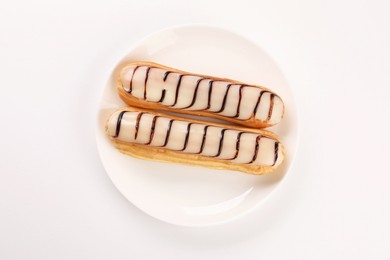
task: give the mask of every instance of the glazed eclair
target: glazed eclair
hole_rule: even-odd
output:
[[[129,107],[124,107],[114,112],[106,122],[106,132],[113,143],[121,152],[137,158],[201,166],[218,169],[233,170],[254,174],[263,174],[272,172],[281,164],[284,158],[284,148],[275,134],[268,131],[223,124],[179,117],[167,114],[144,109]]]
[[[252,85],[229,79],[191,73],[182,71],[151,62],[131,62],[120,71],[118,89],[119,95],[126,104],[143,108],[152,109],[156,109],[179,113],[209,117],[228,121],[249,127],[260,128],[268,127],[276,124],[280,122],[284,113],[284,104],[281,98],[270,90],[260,86]]]

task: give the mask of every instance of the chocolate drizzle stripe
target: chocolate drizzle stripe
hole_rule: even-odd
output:
[[[116,131],[115,136],[112,136],[115,138],[119,136],[121,125],[121,123],[123,116],[127,111],[121,111],[119,115],[118,116],[116,127]]]
[[[267,118],[267,120],[270,120],[272,116],[274,104],[274,100],[275,96],[276,95],[272,94],[270,96],[270,105],[269,112]]]
[[[200,151],[196,154],[201,154],[203,151],[205,143],[207,132],[207,128],[208,130],[209,125],[206,125],[204,129],[202,141]]]
[[[164,81],[165,82],[168,76],[171,72],[170,71],[166,71],[164,74],[163,82]]]
[[[175,106],[178,100],[179,89],[180,89],[182,78],[185,75],[181,74],[179,77],[179,79],[176,87],[175,98],[174,102],[171,106],[171,107]]]
[[[240,132],[237,136],[236,143],[236,152],[233,158],[232,158],[228,160],[233,160],[237,158],[239,151],[240,142],[241,136],[244,132]]]
[[[237,107],[236,115],[234,116],[235,118],[239,117],[240,111],[241,102],[242,98],[242,91],[244,87],[245,86],[241,85],[239,91],[239,99]]]
[[[168,126],[167,134],[165,140],[165,141],[162,147],[165,147],[167,145],[170,135],[172,125],[174,120],[172,119],[171,119]]]
[[[219,147],[218,149],[218,153],[214,156],[211,157],[216,157],[220,156],[220,155],[222,151],[224,137],[225,131],[228,129],[222,129],[220,137]]]
[[[154,136],[155,128],[156,120],[160,117],[158,116],[154,116],[152,121],[151,130],[149,142],[146,143],[146,145],[149,145],[152,141]]]
[[[275,165],[278,159],[279,143],[280,142],[275,142],[274,151],[274,161],[272,165],[273,166]]]
[[[189,108],[193,106],[196,100],[199,87],[201,81],[205,79],[206,78],[199,78],[201,79],[197,79],[199,80],[197,81],[194,93],[193,98],[190,105],[186,107],[182,108],[185,109]]]
[[[165,97],[166,91],[164,88],[162,91],[162,95],[159,101],[157,102],[161,102],[159,103],[163,102],[163,101]]]
[[[150,72],[151,67],[148,67],[146,71],[145,79],[144,84],[144,98],[146,101],[147,89],[147,83],[149,75],[149,70]]]
[[[226,103],[227,98],[229,93],[230,87],[231,89],[232,84],[228,84],[227,87],[227,89],[224,96],[222,104],[220,110],[219,110],[214,113],[219,113],[224,111]]]
[[[211,104],[211,98],[213,86],[214,81],[212,80],[210,80],[209,83],[208,99],[208,103],[206,108],[203,110],[208,110],[210,108]]]
[[[166,91],[166,89],[164,89],[163,88],[162,93],[160,100],[157,102],[159,103],[163,102],[165,97]],[[170,71],[166,71],[164,74],[163,81],[165,82],[167,78],[171,72]]]
[[[249,164],[253,163],[257,158],[258,153],[259,149],[259,142],[261,138],[261,135],[258,135],[256,138],[255,150],[254,155],[251,161],[247,163]]]
[[[254,113],[253,116],[255,117],[257,113],[258,108],[261,101],[262,96],[263,94],[269,92],[265,90],[262,90],[258,98],[256,105],[254,109]]]
[[[137,139],[139,127],[141,118],[144,113],[142,112],[140,112],[137,116],[135,128],[135,133],[134,140],[136,140]]]
[[[136,72],[139,67],[140,66],[136,66],[131,77],[129,85],[129,89],[128,93],[131,93],[132,91],[132,86],[133,78]]]
[[[184,145],[182,149],[179,151],[183,151],[185,150],[187,146],[190,133],[190,129],[192,125],[192,123],[189,123],[187,126],[186,135]]]

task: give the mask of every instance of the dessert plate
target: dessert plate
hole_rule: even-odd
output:
[[[298,139],[297,111],[292,94],[281,72],[268,55],[254,43],[235,33],[223,29],[201,25],[187,25],[165,29],[153,34],[140,41],[126,53],[113,70],[105,86],[99,107],[97,127],[97,145],[102,162],[113,183],[128,200],[144,212],[160,220],[177,225],[190,226],[204,226],[224,223],[244,215],[256,208],[270,195],[286,176],[294,158]],[[280,95],[284,101],[286,109],[285,115],[281,123],[270,129],[279,135],[286,148],[286,159],[276,172],[267,175],[257,176],[236,172],[140,160],[122,154],[115,149],[105,134],[105,123],[110,114],[118,108],[125,105],[118,97],[116,89],[118,71],[129,61],[152,61],[182,70],[202,74],[228,78],[268,87]]]

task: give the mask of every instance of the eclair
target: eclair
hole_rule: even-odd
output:
[[[124,153],[137,158],[207,167],[216,169],[233,170],[258,175],[272,172],[281,164],[284,158],[284,148],[277,135],[268,131],[237,126],[179,117],[173,115],[135,107],[124,107],[114,112],[108,119],[106,123],[106,133],[117,149]]]
[[[254,128],[265,128],[276,124],[280,122],[284,113],[284,104],[281,98],[275,93],[265,87],[249,84],[234,80],[186,72],[155,63],[149,62],[132,62],[123,67],[119,74],[118,85],[118,91],[119,95],[124,102],[129,105],[149,109],[155,109],[185,114],[210,117]]]

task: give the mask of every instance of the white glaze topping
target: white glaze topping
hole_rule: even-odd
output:
[[[267,90],[255,86],[236,84],[222,80],[214,80],[204,77],[186,74],[182,74],[151,66],[141,65],[131,65],[124,68],[121,72],[120,77],[123,89],[131,95],[137,98],[151,102],[160,103],[165,106],[178,109],[205,111],[212,112],[224,116],[241,120],[248,120],[253,116],[258,120],[265,122],[271,125],[278,123],[282,118],[284,111],[284,106],[282,101],[279,96]]]

